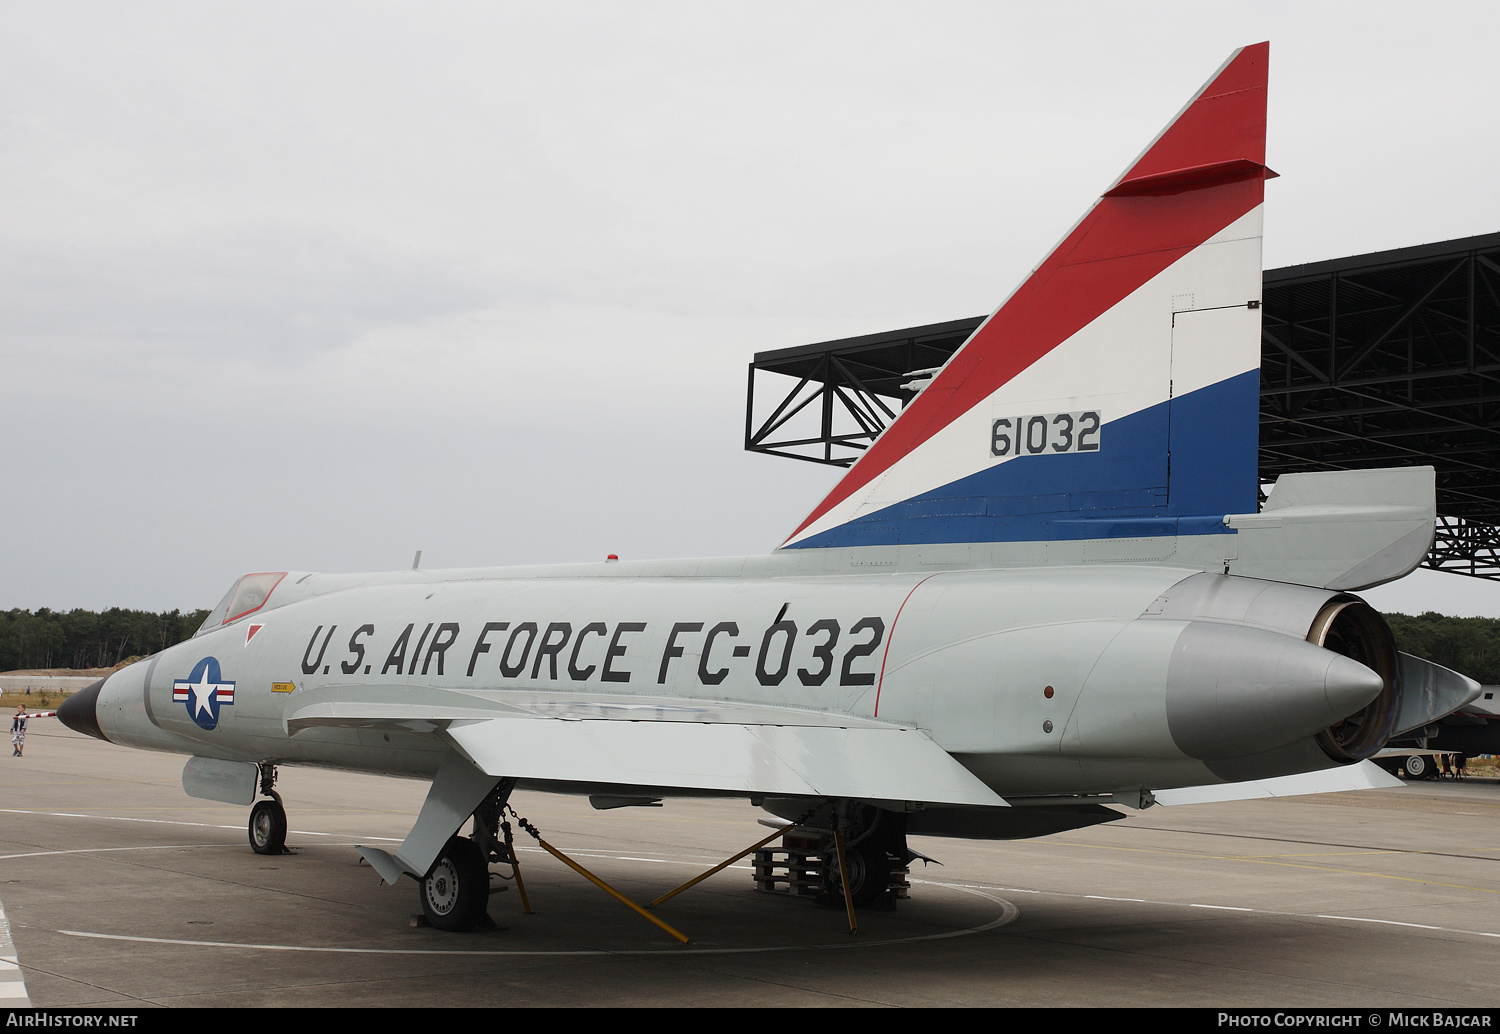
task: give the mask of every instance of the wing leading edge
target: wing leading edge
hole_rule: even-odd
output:
[[[549,781],[717,791],[754,795],[903,801],[997,807],[1007,803],[920,730],[893,727],[863,728],[592,720],[582,721],[491,719],[451,724],[446,736],[481,769],[492,776]]]

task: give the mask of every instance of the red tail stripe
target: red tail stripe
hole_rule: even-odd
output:
[[[892,465],[1171,264],[1261,203],[1264,193],[1264,174],[1235,177],[1186,193],[1151,193],[1104,197],[1010,299],[974,336],[861,458],[816,509],[793,531],[791,538],[889,469]],[[1178,175],[1190,170],[1248,162],[1263,167],[1267,43],[1243,49],[1116,185]]]

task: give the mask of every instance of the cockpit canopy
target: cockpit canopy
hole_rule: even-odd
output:
[[[287,576],[288,572],[262,572],[247,574],[240,578],[212,611],[194,636],[201,635],[263,609],[275,589]]]

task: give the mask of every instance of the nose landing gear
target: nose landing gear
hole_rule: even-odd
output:
[[[287,816],[280,797],[273,788],[276,777],[275,765],[259,764],[260,793],[271,799],[258,801],[251,810],[248,826],[249,843],[255,853],[263,855],[277,855],[286,853]]]

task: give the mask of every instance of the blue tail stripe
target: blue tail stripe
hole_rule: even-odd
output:
[[[1171,481],[1168,513],[1175,516],[1202,514],[1254,513],[1258,508],[1257,479],[1260,374],[1258,368],[1171,401]]]
[[[1028,456],[1011,460],[792,544],[790,548],[972,542],[1035,541],[1232,533],[1222,525],[1223,515],[1256,510],[1256,463],[1259,373],[1256,369],[1104,425],[1099,452]],[[1168,441],[1172,442],[1170,489],[1168,475]]]

